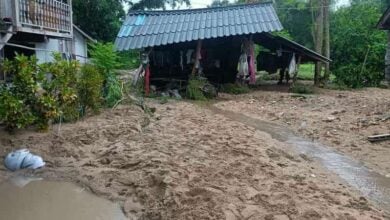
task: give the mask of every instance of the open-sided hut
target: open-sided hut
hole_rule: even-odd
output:
[[[146,87],[151,83],[162,89],[169,81],[184,82],[193,74],[201,72],[213,83],[227,83],[234,82],[239,74],[247,73],[250,83],[255,83],[256,69],[274,72],[278,69],[287,69],[293,56],[297,63],[306,61],[319,62],[329,62],[329,59],[299,44],[285,38],[271,34],[283,30],[282,26],[274,9],[272,3],[249,4],[211,8],[183,10],[159,11],[130,11],[117,37],[115,44],[118,51],[135,50],[141,50],[144,54],[146,66]],[[262,52],[256,57],[258,47],[254,45],[259,45],[268,49],[267,53]]]
[[[388,36],[388,40],[385,58],[385,77],[386,79],[389,83],[390,85],[390,6],[382,16],[379,21],[377,25],[377,28],[384,30],[387,30]]]

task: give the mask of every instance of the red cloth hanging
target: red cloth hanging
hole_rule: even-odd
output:
[[[149,96],[150,92],[150,65],[148,64],[146,64],[145,71],[145,95],[148,96]]]

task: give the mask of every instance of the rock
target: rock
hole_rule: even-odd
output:
[[[336,120],[337,118],[333,116],[330,116],[328,117],[322,121],[326,122],[332,122]]]

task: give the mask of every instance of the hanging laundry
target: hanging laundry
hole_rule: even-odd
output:
[[[256,74],[255,57],[255,48],[254,50],[255,45],[253,41],[250,41],[249,44],[249,58],[250,56],[249,63],[249,73],[250,79],[249,83],[253,85],[256,83]]]
[[[289,67],[289,68],[288,72],[291,77],[297,70],[297,67],[295,54],[294,52],[290,62]]]
[[[246,77],[249,73],[248,63],[247,59],[247,55],[246,53],[242,53],[239,59],[238,70],[238,77],[242,78]]]
[[[195,50],[191,49],[187,50],[186,56],[187,60],[187,62],[185,63],[190,64],[192,61],[192,54],[193,54]]]

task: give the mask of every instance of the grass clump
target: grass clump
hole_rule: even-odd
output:
[[[291,92],[293,93],[302,94],[312,94],[316,91],[314,91],[314,87],[309,85],[297,84],[296,84],[291,88]]]
[[[236,84],[228,83],[230,84],[225,84],[221,87],[221,91],[225,93],[232,94],[243,94],[248,93],[250,92],[250,88],[248,86]]]
[[[188,83],[187,90],[186,92],[187,98],[194,100],[198,100],[203,101],[207,100],[207,99],[203,92],[203,87],[205,87],[207,83],[207,80],[199,78],[191,78]]]

